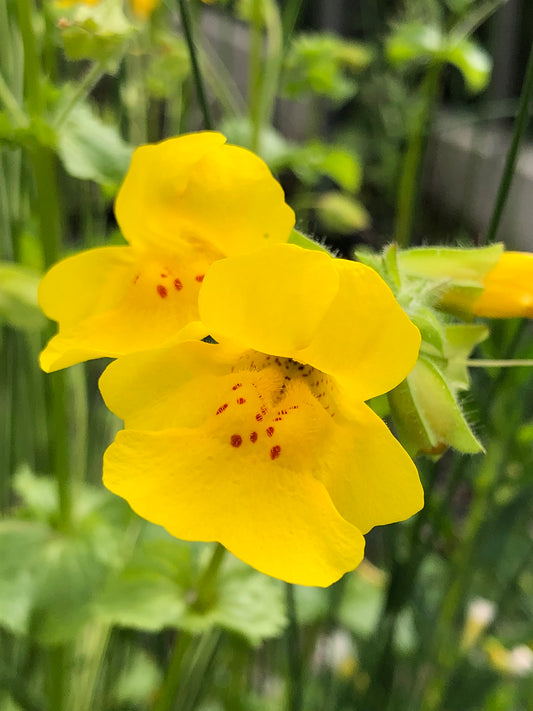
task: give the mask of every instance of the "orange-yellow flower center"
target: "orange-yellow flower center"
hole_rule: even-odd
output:
[[[336,415],[335,385],[330,377],[312,367],[290,359],[266,355],[256,352],[251,352],[242,358],[234,368],[231,375],[226,376],[225,397],[214,411],[214,435],[219,437],[235,450],[244,451],[255,448],[258,455],[274,461],[282,458],[287,450],[294,450],[300,434],[312,432],[314,422],[318,433],[320,429],[316,411],[322,411],[332,417]]]

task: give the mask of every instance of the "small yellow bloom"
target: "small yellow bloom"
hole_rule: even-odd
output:
[[[129,245],[91,249],[59,262],[44,276],[39,289],[39,303],[48,317],[59,322],[59,333],[51,339],[41,355],[41,366],[47,373],[85,360],[105,356],[114,357],[134,351],[157,347],[174,338],[201,337],[207,335],[198,321],[198,294],[205,272],[212,262],[222,257],[252,252],[270,243],[287,241],[294,222],[294,213],[285,203],[282,189],[261,159],[243,148],[226,144],[224,136],[214,131],[187,135],[138,148],[133,155],[131,166],[117,197],[115,208],[117,220]]]
[[[369,267],[291,245],[272,245],[256,253],[219,260],[210,267],[200,293],[200,316],[217,343],[186,342],[122,357],[109,366],[99,383],[108,407],[124,420],[126,429],[120,432],[104,457],[104,485],[126,499],[137,513],[184,540],[219,541],[238,557],[264,573],[298,584],[327,586],[360,563],[364,550],[364,535],[371,527],[408,518],[423,506],[423,493],[414,464],[383,422],[364,401],[393,388],[408,374],[416,360],[421,337],[378,274]]]
[[[509,251],[503,253],[497,263],[485,276],[483,280],[484,291],[471,307],[474,315],[492,318],[507,318],[520,317],[533,318],[533,254]]]

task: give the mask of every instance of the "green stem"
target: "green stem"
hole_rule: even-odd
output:
[[[251,74],[251,108],[252,136],[251,147],[254,152],[260,153],[261,132],[264,126],[270,124],[274,110],[283,56],[283,37],[282,24],[277,3],[272,0],[268,0],[262,4],[255,0],[254,13],[252,19]],[[266,46],[263,52],[263,36],[262,23],[263,19],[266,27]]]
[[[66,102],[56,116],[53,123],[54,128],[57,132],[63,125],[76,105],[86,97],[96,85],[104,74],[103,65],[99,62],[93,63],[79,83],[78,83]]]
[[[262,21],[261,0],[252,0],[252,12],[250,34],[249,67],[249,92],[250,120],[252,128],[251,143],[251,150],[258,154],[260,149],[261,127],[262,112],[261,107],[262,95],[263,65],[263,34]]]
[[[23,45],[24,57],[24,75],[28,104],[31,115],[43,115],[46,107],[42,89],[41,72],[41,66],[34,34],[32,16],[33,8],[31,0],[17,0],[17,7],[19,23],[19,28]]]
[[[296,609],[296,605],[293,584],[286,583],[286,591],[287,609],[289,622],[287,630],[287,643],[289,674],[288,683],[288,702],[287,707],[288,711],[300,711],[303,707],[303,672],[300,639]]]
[[[533,43],[532,43],[521,93],[518,114],[514,126],[512,141],[508,152],[490,224],[488,229],[486,241],[490,243],[496,240],[498,231],[511,186],[518,156],[518,151],[528,123],[530,102],[533,94]]]
[[[300,12],[304,3],[304,0],[287,0],[284,7],[282,16],[283,38],[286,47],[293,32]]]
[[[395,234],[395,240],[403,248],[408,247],[411,241],[414,223],[416,206],[420,188],[420,179],[421,167],[430,126],[431,119],[437,95],[442,66],[439,62],[434,62],[429,67],[420,90],[422,104],[409,136],[406,153],[401,174],[397,202],[397,208]]]
[[[213,126],[208,105],[204,84],[199,65],[196,47],[194,41],[191,17],[188,6],[187,0],[178,0],[179,7],[183,29],[189,53],[194,81],[200,107],[203,115],[204,125],[207,130],[211,130]]]
[[[181,674],[183,663],[194,637],[190,632],[180,631],[162,684],[152,711],[171,711],[175,703],[181,679]],[[225,549],[221,544],[217,543],[214,548],[209,562],[199,579],[196,590],[196,597],[191,606],[195,610],[204,609],[210,605],[216,592],[217,577],[225,554]]]
[[[482,359],[470,359],[465,362],[468,367],[481,367],[483,368],[496,367],[500,368],[505,367],[533,367],[533,359],[500,360]]]
[[[27,118],[10,89],[2,74],[0,74],[0,101],[4,106],[11,120],[15,125],[16,129],[27,124]]]

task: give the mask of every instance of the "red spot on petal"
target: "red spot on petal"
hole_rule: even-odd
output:
[[[241,387],[242,387],[242,383],[238,383],[236,384],[231,388],[234,390],[234,391]]]
[[[267,435],[270,437],[272,437],[274,433],[274,427],[268,427],[266,430]]]
[[[258,437],[258,433],[254,431],[250,435],[250,440],[253,444],[254,443],[257,441]]]
[[[167,278],[168,276],[168,274],[166,273],[161,273],[160,276],[162,278]]]
[[[231,436],[230,442],[233,447],[237,448],[241,446],[242,442],[242,438],[239,434],[235,434]]]
[[[157,292],[161,298],[166,298],[168,293],[166,287],[162,285],[157,285]]]
[[[255,416],[255,417],[258,422],[263,420],[263,415],[261,413],[257,413]]]
[[[270,458],[273,460],[277,459],[280,455],[281,451],[281,447],[278,445],[276,445],[270,449]]]
[[[243,397],[236,399],[237,404],[241,404],[241,405],[245,403],[246,402],[245,398],[241,398]]]
[[[205,276],[204,274],[200,274],[195,276],[195,280],[200,283],[203,282]]]
[[[218,415],[220,414],[227,409],[228,405],[227,403],[226,403],[222,405],[217,409],[216,414]]]
[[[136,284],[140,276],[140,274],[138,274],[134,277],[133,282],[133,284]]]
[[[178,291],[182,290],[183,286],[183,285],[180,279],[176,278],[174,281],[174,288]]]

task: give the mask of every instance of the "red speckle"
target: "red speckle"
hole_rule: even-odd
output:
[[[262,415],[265,415],[267,411],[267,408],[265,406],[261,406],[261,411]]]
[[[240,435],[236,434],[235,434],[231,436],[230,442],[232,446],[236,448],[240,447],[242,443],[242,439]]]
[[[273,446],[270,451],[270,458],[273,460],[277,459],[280,455],[281,451],[281,447],[279,445]]]
[[[234,391],[241,387],[242,387],[242,383],[238,383],[236,384],[231,388],[234,390]]]
[[[166,287],[162,285],[157,285],[157,292],[161,298],[166,298],[168,293]]]
[[[263,420],[263,415],[261,413],[257,413],[255,416],[255,417],[258,422]]]
[[[195,280],[200,283],[203,282],[205,276],[204,274],[200,274],[195,276]]]
[[[133,284],[136,284],[140,276],[140,274],[138,274],[134,277],[133,282]]]
[[[254,431],[250,435],[250,440],[253,444],[254,443],[257,441],[258,437],[258,433]]]
[[[220,414],[227,409],[228,405],[229,404],[225,403],[217,409],[216,414],[218,415]]]
[[[274,417],[274,421],[282,421],[283,418],[280,416],[275,418]]]
[[[272,437],[274,433],[274,427],[268,427],[266,430],[267,435],[270,437]]]
[[[237,404],[243,405],[246,401],[245,398],[244,398],[241,397],[236,400]]]
[[[161,273],[160,276],[162,278],[167,278],[168,276],[168,274],[166,273]]]
[[[182,290],[183,286],[183,285],[180,279],[176,278],[174,281],[174,286],[177,291],[178,291]]]

